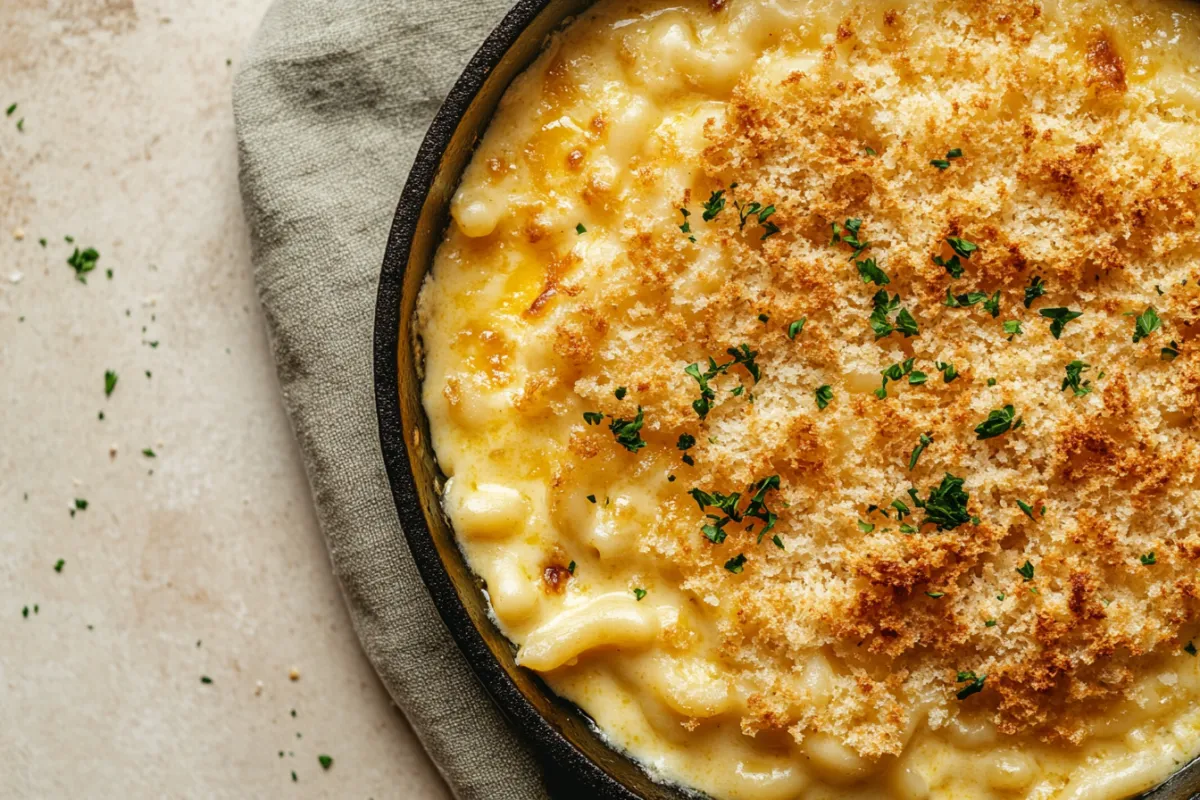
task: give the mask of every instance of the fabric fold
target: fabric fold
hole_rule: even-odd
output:
[[[246,55],[235,82],[233,100],[238,138],[242,197],[252,239],[255,276],[270,335],[284,402],[301,448],[322,531],[358,636],[371,662],[455,794],[460,800],[546,800],[549,796],[534,756],[511,730],[474,676],[437,614],[410,555],[394,509],[379,447],[373,391],[372,344],[376,286],[392,217],[410,165],[427,126],[467,60],[508,8],[504,0],[440,3],[423,0],[278,0],[269,10]]]

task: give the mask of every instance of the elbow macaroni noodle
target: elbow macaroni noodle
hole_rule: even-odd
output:
[[[444,506],[520,663],[589,713],[605,737],[656,776],[728,800],[1007,798],[1117,800],[1161,781],[1200,750],[1200,672],[1187,644],[1192,617],[1140,623],[1131,603],[1161,591],[1139,564],[1112,566],[1110,599],[1090,582],[1101,569],[1069,571],[1075,553],[1043,556],[1030,583],[1017,575],[1005,549],[1100,534],[1107,524],[1082,507],[1030,527],[1006,492],[1054,498],[1057,483],[1032,484],[1024,465],[1055,458],[1032,450],[950,451],[941,428],[916,469],[904,470],[916,433],[894,447],[873,398],[881,365],[921,353],[899,336],[872,343],[858,295],[870,296],[856,276],[829,293],[823,275],[851,264],[828,249],[829,223],[871,208],[878,218],[936,201],[915,190],[889,212],[879,169],[893,181],[957,181],[962,226],[997,198],[1023,197],[1017,168],[985,178],[983,130],[1027,115],[1033,133],[1009,139],[1013,150],[1062,145],[1084,159],[1088,133],[1055,126],[1053,101],[1027,97],[1021,81],[1060,81],[1090,121],[1115,115],[1174,164],[1192,165],[1200,103],[1197,11],[1165,0],[854,3],[843,0],[728,0],[724,3],[602,0],[548,42],[544,54],[510,87],[451,204],[452,221],[418,305],[426,369],[423,396],[446,485]],[[858,559],[888,531],[869,488],[934,484],[951,457],[972,465],[971,510],[999,529],[990,555],[943,587],[931,582],[948,561],[924,550],[917,583],[869,594],[912,564],[885,547],[870,563]],[[1035,718],[1014,717],[1023,690],[1056,703],[1067,683],[1004,693],[1020,646],[1049,647],[1046,631],[1076,613],[1086,593],[1090,625],[1123,625],[1120,664],[1071,649],[1072,668],[1099,670],[1091,686],[1120,685],[1119,696]],[[756,542],[751,517],[727,525],[728,543],[706,539],[689,488],[744,484],[778,471],[780,524]],[[791,359],[770,361],[761,382],[736,364],[712,378],[720,407],[699,421],[692,405],[701,390],[682,370],[761,332]],[[965,357],[969,333],[947,337],[937,360],[979,364],[979,375],[946,385],[929,359],[929,392],[983,385],[983,359],[1007,359],[1017,346],[1056,348],[1034,306],[1017,341]],[[867,216],[862,230],[886,272],[946,280],[923,251],[914,257],[897,228]],[[993,98],[968,100],[940,87],[989,69],[983,47],[1000,49]],[[829,167],[809,170],[782,146],[789,124],[809,125],[802,136],[823,141]],[[928,412],[968,429],[1003,401],[967,399]],[[777,237],[752,213],[739,219],[751,197],[729,185],[742,179],[779,207]],[[797,186],[837,170],[840,177],[806,207],[769,187]],[[622,448],[615,426],[644,409],[644,450]],[[1026,195],[1008,221],[1036,226],[1057,212]],[[991,670],[981,692],[958,700],[955,669]],[[919,626],[945,624],[941,611],[954,614],[955,641],[940,651]],[[1160,436],[1187,429],[1192,413],[1182,404],[1161,410]],[[820,317],[843,304],[858,320],[845,342],[822,338],[844,328]],[[705,198],[727,186],[720,234],[702,218]],[[922,326],[940,325],[941,284],[914,314]],[[1070,408],[1108,408],[1110,386],[1138,381],[1131,371]],[[866,477],[857,455],[873,451],[902,466]],[[999,277],[1008,266],[983,260],[1003,249],[988,242],[968,266]],[[1047,196],[1086,179],[1050,168]],[[895,409],[926,387],[885,383]],[[824,382],[837,390],[828,411],[814,408],[811,391]],[[951,143],[938,138],[941,121],[974,119]],[[928,163],[959,142],[966,156],[943,170]],[[1090,448],[1054,467],[1071,481]],[[1095,299],[1083,283],[1079,295],[1049,304],[1076,307]],[[1181,557],[1159,539],[1157,570]],[[816,242],[799,256],[778,255],[805,236]],[[811,321],[791,339],[782,331],[804,311]],[[739,322],[713,324],[718,309],[737,307]],[[1113,305],[1122,343],[1134,323]],[[1112,514],[1144,528],[1144,510]],[[1125,547],[1118,534],[1087,552]],[[694,450],[675,442],[687,430],[697,435]],[[766,277],[790,257],[788,279]],[[862,419],[872,419],[879,438],[864,438]],[[1003,314],[1021,313],[1019,288]],[[1052,384],[1045,404],[1069,398]],[[804,358],[841,367],[822,374]],[[773,396],[772,379],[796,382]],[[856,602],[882,598],[858,617]],[[803,104],[802,122],[782,121]],[[1066,648],[1069,624],[1052,641]],[[1097,363],[1117,372],[1116,355]]]

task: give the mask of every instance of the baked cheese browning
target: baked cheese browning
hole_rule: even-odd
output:
[[[612,739],[668,777],[724,797],[865,796],[884,787],[895,796],[1120,797],[1149,786],[1194,752],[1200,679],[1189,643],[1197,628],[1197,405],[1200,401],[1198,231],[1196,11],[1168,2],[817,4],[743,0],[670,6],[602,1],[561,34],[509,91],[453,202],[453,223],[419,303],[419,322],[426,353],[425,402],[439,459],[449,477],[446,508],[523,661],[590,712]],[[982,749],[987,767],[964,766]]]

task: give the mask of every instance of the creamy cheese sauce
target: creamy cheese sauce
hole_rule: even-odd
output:
[[[1200,25],[1193,6],[1171,2],[879,3],[731,0],[719,5],[602,0],[549,41],[543,55],[510,87],[453,200],[451,223],[419,302],[426,412],[446,484],[443,504],[520,662],[586,711],[612,743],[657,777],[728,800],[844,798],[1124,798],[1158,783],[1200,751],[1200,673],[1192,641],[1200,608],[1196,412],[1200,389],[1199,258]],[[1054,330],[1055,308],[1082,312]]]

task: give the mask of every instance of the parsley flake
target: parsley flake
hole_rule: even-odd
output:
[[[1046,294],[1045,284],[1041,277],[1036,275],[1031,278],[1030,283],[1024,290],[1024,305],[1026,309],[1030,309],[1034,300]]]
[[[705,222],[711,222],[725,207],[725,190],[716,190],[711,193],[709,200],[702,204],[704,209],[702,217]]]
[[[1140,556],[1140,561],[1143,566],[1151,566],[1157,563],[1155,551],[1151,551]]]
[[[1023,335],[1024,331],[1022,329],[1020,320],[1008,320],[1003,323],[1004,333],[1008,334],[1008,341],[1012,342],[1016,335]]]
[[[956,696],[958,700],[963,700],[976,693],[982,691],[987,675],[978,676],[972,671],[960,671],[957,675],[956,683],[967,683],[967,686],[957,692]]]
[[[582,223],[578,223],[575,229],[578,236],[586,233],[587,229],[585,227]]]
[[[1090,365],[1078,360],[1074,360],[1065,367],[1066,375],[1061,386],[1061,391],[1071,388],[1075,397],[1081,397],[1093,392],[1090,380],[1081,381],[1082,373],[1090,369]]]
[[[642,588],[638,587],[633,589],[633,593],[635,596],[637,601],[639,602],[647,595],[647,591]]]
[[[908,464],[908,468],[911,472],[915,467],[920,456],[923,452],[933,441],[931,437],[925,433],[921,433],[919,439],[919,443],[911,452]]]
[[[638,405],[636,417],[632,420],[614,418],[609,426],[617,442],[630,452],[634,453],[646,446],[646,442],[642,439],[639,433],[643,426],[644,416],[642,407]]]
[[[977,436],[977,440],[989,439],[1003,434],[1020,426],[1022,422],[1020,418],[1014,423],[1015,408],[1010,404],[1000,409],[992,410],[986,419],[975,427],[974,431]]]
[[[830,385],[826,384],[817,388],[815,392],[816,403],[819,410],[823,410],[829,405],[833,398],[833,391]]]
[[[1031,505],[1017,498],[1016,502],[1022,512],[1032,520],[1034,520],[1033,509]]]
[[[583,418],[588,425],[598,425],[604,420],[604,415],[599,412],[583,412]]]
[[[1022,576],[1024,582],[1029,582],[1033,580],[1035,568],[1029,560],[1026,560],[1025,564],[1015,570]]]
[[[1160,353],[1161,360],[1169,362],[1178,357],[1180,353],[1177,342],[1173,340],[1171,340],[1168,346],[1161,348]]]
[[[861,532],[866,533],[872,533],[875,529],[876,525],[859,520],[857,522],[857,526]]]
[[[331,756],[327,755],[318,755],[318,760],[320,764],[323,769],[327,770],[334,764],[334,760]]]
[[[82,250],[77,247],[72,254],[67,260],[68,265],[72,267],[79,282],[87,284],[86,276],[95,269],[100,255],[95,249],[90,247]]]
[[[790,340],[795,340],[796,336],[802,332],[803,328],[808,318],[803,317],[798,320],[794,321],[788,326],[787,335]]]
[[[619,400],[623,400],[627,394],[627,388],[623,386],[617,388],[614,392],[615,397]]]
[[[730,572],[736,574],[741,573],[747,560],[744,554],[739,553],[736,557],[730,559],[724,564],[724,568]]]
[[[907,491],[917,507],[924,510],[925,516],[922,524],[935,524],[939,530],[951,530],[972,520],[967,511],[969,494],[963,490],[964,479],[947,472],[939,486],[931,489],[928,498],[922,501],[914,487]]]
[[[1051,320],[1050,331],[1056,340],[1060,338],[1064,328],[1067,323],[1082,316],[1082,311],[1073,311],[1064,307],[1059,307],[1055,308],[1047,308],[1039,310],[1039,315]]]
[[[65,565],[65,560],[61,558],[55,562],[53,569],[57,573],[61,573]]]
[[[1197,649],[1193,642],[1189,641],[1187,645],[1183,648],[1185,652],[1194,657],[1197,655]]]
[[[118,376],[116,372],[111,370],[106,370],[104,377],[104,389],[106,398],[111,396],[118,382]]]
[[[883,286],[890,283],[890,278],[878,267],[874,258],[869,258],[863,261],[856,261],[856,266],[863,282],[866,283],[874,282],[876,285]]]
[[[953,364],[948,362],[935,362],[935,366],[943,375],[944,383],[950,383],[957,378],[959,374]]]
[[[1149,305],[1142,314],[1137,317],[1135,324],[1135,330],[1132,340],[1135,344],[1161,328],[1161,321],[1154,307]]]

